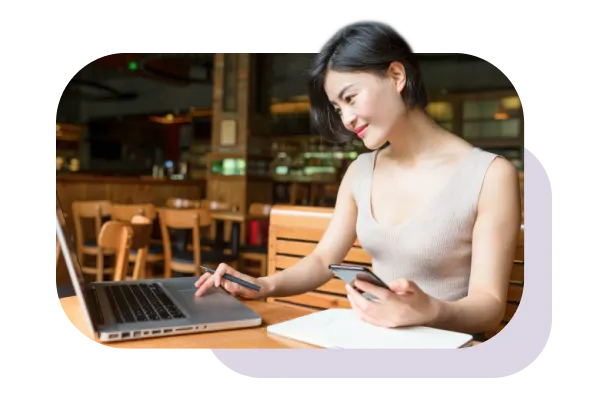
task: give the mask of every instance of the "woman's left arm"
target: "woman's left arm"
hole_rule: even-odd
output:
[[[451,302],[438,301],[439,308],[436,318],[428,325],[444,329],[472,333],[483,332],[494,328],[500,323],[505,311],[509,278],[512,270],[521,221],[521,202],[518,172],[510,162],[503,158],[496,158],[489,167],[480,194],[477,216],[473,232],[471,273],[468,296],[460,300]]]

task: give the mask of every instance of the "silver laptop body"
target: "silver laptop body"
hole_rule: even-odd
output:
[[[72,236],[68,233],[62,208],[57,195],[57,216],[56,231],[71,280],[89,331],[97,341],[108,342],[212,331],[253,327],[262,324],[261,317],[241,302],[220,288],[212,288],[199,298],[194,296],[197,277],[140,280],[119,282],[97,282],[85,284]]]

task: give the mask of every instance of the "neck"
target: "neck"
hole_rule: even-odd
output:
[[[412,164],[417,162],[432,151],[438,147],[445,131],[438,126],[425,112],[419,109],[408,111],[396,125],[389,139],[389,156],[396,161],[402,163],[408,163]]]

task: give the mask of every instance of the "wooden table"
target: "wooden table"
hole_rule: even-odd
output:
[[[240,246],[245,244],[245,235],[243,234],[244,224],[247,222],[257,220],[268,220],[271,215],[252,215],[238,211],[222,210],[216,209],[214,210],[209,210],[210,216],[215,222],[215,232],[214,230],[215,239],[214,248],[219,253],[223,252],[225,248],[229,247],[232,255],[238,256],[240,250]],[[189,242],[190,232],[179,232],[179,243],[185,247],[185,243]],[[231,242],[229,245],[225,239],[225,222],[231,222],[231,230],[230,234]],[[194,207],[169,207],[173,209],[194,209]],[[188,245],[188,249],[191,249],[191,245]]]
[[[107,346],[117,348],[198,348],[221,349],[315,349],[319,347],[278,336],[267,332],[267,326],[272,325],[306,315],[314,312],[309,310],[279,303],[269,303],[262,301],[243,301],[247,306],[262,316],[263,323],[258,327],[189,334],[175,336],[152,338],[110,343],[102,343]],[[88,331],[76,296],[59,299],[66,315],[76,328],[88,337],[92,337]],[[474,341],[464,347],[476,345],[481,343]]]
[[[118,348],[186,348],[235,349],[248,348],[271,349],[294,348],[318,348],[313,346],[300,342],[270,334],[266,330],[267,326],[282,322],[309,314],[311,311],[292,306],[275,303],[269,303],[261,301],[245,301],[244,303],[262,317],[263,321],[262,325],[258,327],[181,335],[177,336],[152,338],[110,343],[102,343],[107,346]],[[73,296],[59,300],[65,313],[74,326],[87,336],[92,337],[88,331],[77,298]]]
[[[254,220],[265,220],[269,219],[270,215],[255,215],[245,214],[240,212],[228,211],[210,211],[211,218],[222,221],[229,221],[234,222],[241,223]]]

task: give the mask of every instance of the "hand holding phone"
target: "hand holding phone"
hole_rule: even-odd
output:
[[[383,282],[384,281],[366,267],[358,266],[330,265],[329,268],[334,274],[337,277],[353,287],[367,299],[379,301],[376,297],[357,288],[353,283],[358,279],[365,281],[377,286],[390,290],[388,286]]]

